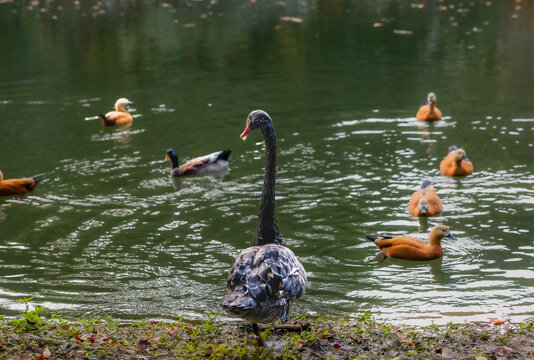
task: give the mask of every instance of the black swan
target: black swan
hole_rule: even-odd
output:
[[[269,323],[280,319],[284,322],[288,320],[289,310],[294,300],[304,294],[307,280],[305,271],[301,263],[290,249],[284,246],[284,241],[279,230],[275,214],[276,153],[276,139],[274,127],[271,119],[267,113],[259,109],[250,113],[247,119],[246,126],[240,138],[245,139],[249,132],[260,129],[264,137],[266,153],[266,164],[261,203],[257,228],[254,238],[253,246],[242,251],[237,257],[229,273],[227,284],[227,294],[219,305],[227,312],[252,322],[257,328],[257,323]]]
[[[228,159],[231,153],[231,149],[228,149],[192,159],[188,161],[180,166],[176,152],[172,149],[168,149],[165,157],[165,161],[171,161],[172,163],[171,176],[182,176],[209,172],[220,171],[228,168]]]

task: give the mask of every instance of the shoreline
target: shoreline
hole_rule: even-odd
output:
[[[261,328],[261,335],[266,347],[260,347],[251,326],[244,321],[236,322],[219,321],[215,315],[204,321],[191,321],[180,318],[176,321],[163,321],[155,320],[129,321],[115,320],[107,316],[103,318],[64,318],[60,315],[49,313],[41,306],[36,306],[34,310],[27,310],[14,319],[0,318],[0,359],[132,359],[202,359],[206,358],[247,359],[271,359],[275,358],[298,359],[393,359],[398,360],[407,358],[442,359],[534,359],[534,318],[519,323],[497,320],[485,323],[450,323],[446,325],[415,326],[405,325],[394,325],[374,319],[371,314],[365,313],[350,321],[335,319],[302,317],[293,323],[296,331],[279,330],[269,326]],[[300,331],[301,325],[306,330]]]

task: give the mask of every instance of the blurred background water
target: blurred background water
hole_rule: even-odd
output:
[[[534,4],[529,1],[383,1],[247,1],[243,0],[143,1],[0,0],[0,168],[8,179],[44,172],[49,179],[26,196],[0,198],[0,314],[14,316],[24,307],[16,300],[35,295],[35,301],[58,313],[75,316],[107,314],[122,318],[203,318],[220,311],[218,303],[224,294],[227,272],[238,252],[251,244],[257,218],[264,164],[262,138],[254,133],[244,144],[239,138],[250,110],[266,109],[274,120],[279,143],[277,213],[281,232],[308,272],[307,294],[296,302],[293,314],[350,317],[366,312],[388,321],[419,324],[508,317],[516,321],[534,315],[534,247],[530,233],[534,230],[534,103],[531,98],[534,79]],[[428,262],[382,259],[374,245],[365,239],[364,233],[406,234],[425,239],[431,226],[446,223],[459,240],[444,242],[444,258]],[[232,150],[229,174],[172,179],[163,158],[168,147],[175,147],[182,161],[228,147]],[[424,178],[432,179],[444,204],[443,215],[429,220],[410,217],[406,203]],[[464,147],[476,170],[472,176],[456,179],[439,176],[439,163],[452,143]],[[104,130],[96,116],[110,110],[117,98],[124,96],[135,102],[132,127]],[[429,90],[435,92],[445,119],[434,124],[419,124],[414,115]]]

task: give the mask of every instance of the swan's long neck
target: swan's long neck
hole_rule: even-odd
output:
[[[254,240],[254,245],[262,245],[272,243],[284,245],[278,226],[275,213],[275,195],[276,173],[276,138],[273,124],[268,124],[261,129],[265,141],[266,159],[265,171],[262,195],[258,224]]]

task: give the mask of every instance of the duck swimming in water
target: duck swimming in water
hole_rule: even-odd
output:
[[[254,238],[253,246],[242,251],[237,257],[229,273],[227,281],[227,293],[220,305],[225,311],[254,323],[269,323],[280,319],[284,322],[288,320],[290,308],[294,300],[304,295],[307,280],[305,271],[301,263],[290,249],[285,246],[284,241],[280,233],[275,214],[276,152],[276,139],[274,127],[271,119],[267,113],[259,109],[250,113],[247,119],[245,129],[240,138],[245,139],[250,132],[256,130],[261,130],[265,143],[266,161],[262,195],[258,223]]]
[[[438,258],[443,255],[443,250],[441,245],[441,241],[443,238],[447,238],[455,240],[448,227],[444,225],[437,225],[431,229],[428,244],[422,240],[410,237],[403,236],[399,237],[369,235],[365,235],[369,240],[375,243],[382,253],[389,257],[398,258],[409,260],[430,260]]]
[[[181,176],[211,172],[220,171],[228,168],[228,159],[231,153],[231,149],[228,149],[192,159],[188,161],[180,166],[178,161],[178,157],[174,149],[168,149],[164,160],[172,163],[171,176]]]
[[[448,149],[448,153],[446,157],[441,161],[440,166],[440,171],[442,175],[449,176],[464,176],[469,175],[473,173],[473,165],[471,161],[467,158],[465,150],[461,148],[459,148],[455,145],[451,145]]]
[[[442,211],[442,203],[437,193],[430,180],[424,180],[421,184],[420,189],[413,193],[408,205],[409,212],[414,216],[420,217],[423,216],[434,216],[440,214]]]
[[[46,178],[44,174],[35,175],[29,178],[15,179],[10,179],[4,180],[2,172],[0,170],[0,196],[18,195],[26,193],[31,191],[42,181]]]
[[[114,106],[116,110],[108,112],[106,115],[99,114],[100,117],[104,126],[120,126],[130,124],[133,120],[131,114],[127,111],[126,106],[134,103],[125,98],[119,98],[116,102]]]
[[[430,122],[440,120],[442,116],[441,111],[435,106],[437,99],[434,93],[432,92],[427,95],[427,103],[421,106],[417,112],[416,116],[419,121],[428,121]]]

